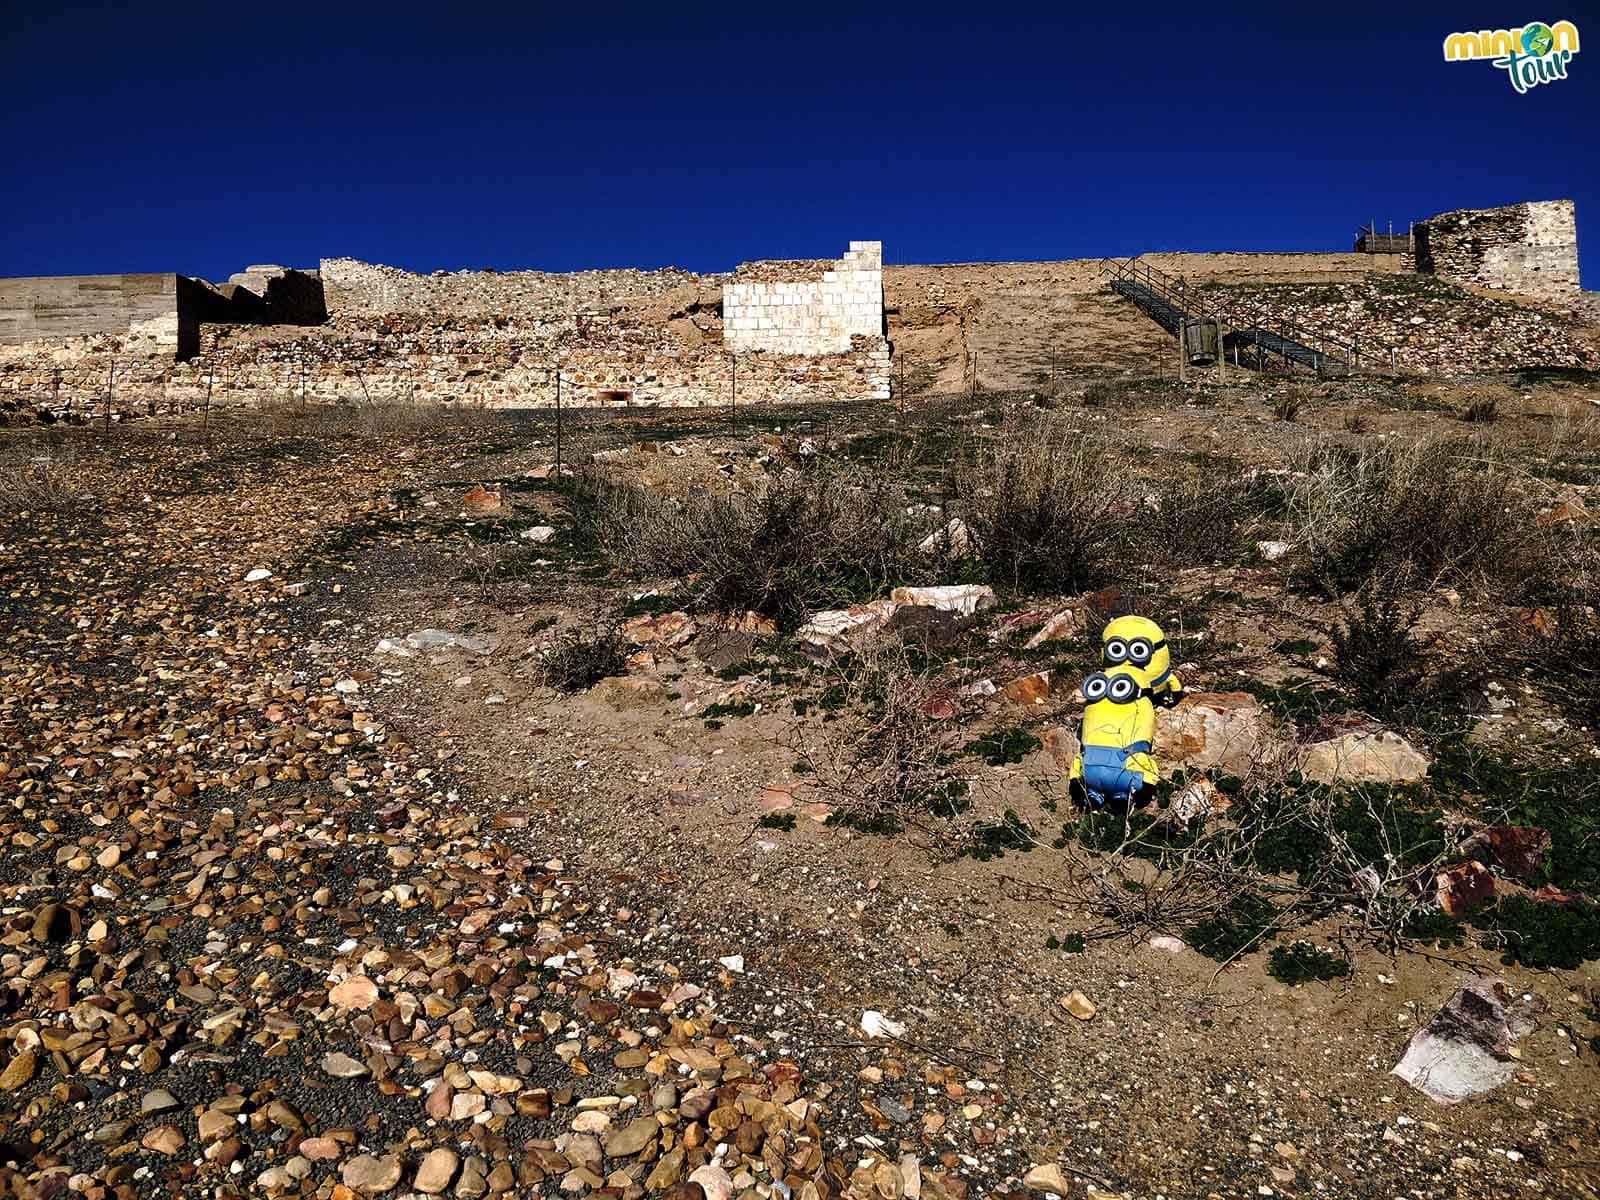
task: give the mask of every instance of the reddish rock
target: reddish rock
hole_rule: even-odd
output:
[[[499,493],[490,491],[477,484],[463,496],[463,508],[468,514],[476,516],[488,515],[502,511],[504,507]]]
[[[1547,609],[1535,607],[1514,610],[1514,619],[1528,630],[1541,637],[1551,637],[1556,629],[1556,620]]]
[[[1569,497],[1563,499],[1550,510],[1536,517],[1536,523],[1541,526],[1576,524],[1587,524],[1594,519],[1577,497]]]
[[[1051,696],[1053,688],[1053,673],[1047,669],[1014,680],[1004,686],[1001,690],[1003,697],[1010,702],[1021,705],[1041,705]]]
[[[1513,876],[1524,878],[1533,875],[1540,869],[1551,846],[1551,835],[1544,828],[1521,826],[1495,826],[1483,831],[1473,842],[1483,841],[1500,867]]]
[[[938,720],[949,720],[955,718],[959,712],[953,696],[949,693],[944,691],[938,691],[930,694],[923,703],[923,712],[931,718]]]
[[[1103,617],[1110,617],[1122,602],[1123,594],[1120,587],[1113,586],[1086,595],[1084,599],[1090,607]]]
[[[768,814],[787,810],[794,807],[795,801],[793,787],[786,785],[769,785],[764,788],[758,800],[758,810],[764,814]]]
[[[1438,874],[1436,878],[1436,899],[1443,911],[1450,916],[1462,915],[1492,900],[1495,895],[1494,878],[1484,865],[1474,860],[1456,865]]]
[[[1552,885],[1545,885],[1534,892],[1532,897],[1535,902],[1568,906],[1581,902],[1585,898],[1580,894],[1565,891]]]
[[[696,625],[686,612],[676,611],[662,614],[639,616],[627,622],[622,628],[622,635],[636,645],[678,646],[688,642],[696,632]]]
[[[777,636],[778,630],[774,621],[753,611],[747,611],[741,614],[721,614],[716,620],[717,627],[728,631],[747,633],[759,636]]]

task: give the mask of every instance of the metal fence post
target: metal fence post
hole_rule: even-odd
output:
[[[109,434],[111,423],[111,413],[114,394],[114,384],[116,364],[114,357],[109,365],[105,407],[105,432]]]

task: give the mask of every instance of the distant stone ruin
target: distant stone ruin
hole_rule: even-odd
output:
[[[1421,273],[1558,302],[1572,300],[1580,293],[1575,207],[1572,200],[1552,200],[1481,210],[1458,210],[1434,216],[1413,226],[1414,268]]]
[[[198,353],[201,324],[232,323],[318,324],[326,318],[318,274],[275,266],[253,266],[219,286],[172,273],[16,278],[0,278],[0,346],[57,340],[65,342],[100,334],[127,335],[135,347],[144,344],[151,353],[170,354],[179,362]]]
[[[176,412],[201,405],[414,403],[492,408],[680,406],[887,399],[895,391],[1041,386],[1066,369],[1148,369],[1165,361],[1162,331],[1107,289],[1102,261],[885,267],[881,242],[853,240],[838,260],[762,260],[722,273],[627,269],[566,272],[467,270],[422,274],[348,258],[323,259],[315,270],[253,265],[218,285],[173,274],[0,279],[0,413]],[[1596,296],[1579,290],[1574,204],[1561,200],[1442,214],[1416,224],[1404,250],[1369,245],[1366,252],[1160,254],[1144,259],[1193,287],[1257,287],[1242,298],[1259,313],[1289,318],[1362,346],[1365,363],[1401,370],[1472,370],[1593,361],[1582,327],[1597,315]],[[1465,312],[1484,297],[1426,293],[1382,280],[1414,273],[1511,292],[1550,307],[1552,320],[1530,310]],[[1300,295],[1296,285],[1330,284]]]
[[[882,242],[852,241],[845,256],[837,262],[755,263],[742,265],[723,289],[724,344],[731,350],[756,350],[796,354],[835,354],[849,350],[855,337],[880,338],[884,331]]]

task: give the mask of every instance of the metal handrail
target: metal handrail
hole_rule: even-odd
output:
[[[1178,287],[1170,275],[1136,257],[1114,265],[1113,278],[1130,278],[1146,286],[1187,315],[1219,320],[1226,316],[1226,323],[1236,330],[1247,329],[1258,335],[1264,332],[1284,342],[1292,341],[1304,346],[1315,355],[1352,366],[1359,358],[1359,340],[1349,341],[1291,320],[1268,314],[1264,305],[1257,305],[1242,322],[1235,311],[1224,313],[1220,308],[1208,305],[1204,299]]]

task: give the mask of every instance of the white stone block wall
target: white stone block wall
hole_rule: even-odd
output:
[[[851,241],[847,253],[817,279],[788,282],[729,282],[723,287],[723,326],[725,347],[736,352],[756,350],[799,355],[839,354],[850,350],[852,336],[882,337],[883,331],[882,243],[877,241]]]
[[[1566,301],[1580,294],[1575,208],[1572,200],[1533,201],[1492,209],[1454,211],[1429,218],[1414,227],[1415,267],[1420,272],[1549,300]]]

